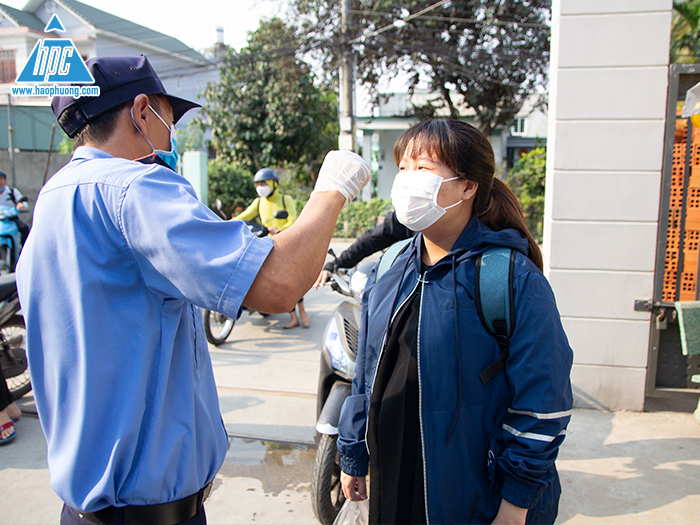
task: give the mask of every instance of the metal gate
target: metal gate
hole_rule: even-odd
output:
[[[700,356],[682,356],[680,334],[674,305],[675,301],[699,301],[700,287],[698,283],[699,265],[698,248],[700,237],[700,128],[694,128],[690,119],[679,116],[688,89],[700,82],[700,64],[689,65],[672,65],[670,69],[669,94],[668,100],[658,242],[653,301],[637,301],[634,309],[652,311],[649,363],[647,382],[647,395],[663,397],[692,395],[696,398],[700,385],[690,381],[692,375],[700,373]]]

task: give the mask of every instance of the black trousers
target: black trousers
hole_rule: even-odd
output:
[[[302,297],[298,302],[297,304],[299,304],[303,303],[304,299],[304,297]],[[290,314],[295,312],[296,308],[296,305],[294,309],[289,312]]]
[[[14,223],[15,222],[21,237],[20,241],[22,246],[25,244],[28,235],[31,228],[25,223],[16,217],[12,219]]]
[[[14,401],[14,397],[7,386],[4,376],[0,368],[0,412],[6,408]]]
[[[79,514],[72,508],[64,504],[61,512],[60,525],[89,525],[91,522],[85,519],[81,518]],[[196,515],[188,520],[177,525],[207,525],[206,514],[202,503]],[[127,523],[120,522],[113,525],[131,525]]]

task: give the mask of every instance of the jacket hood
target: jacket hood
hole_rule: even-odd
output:
[[[447,255],[442,259],[445,262],[455,258],[457,263],[476,256],[490,248],[495,246],[511,248],[516,250],[527,256],[529,248],[528,240],[519,232],[513,229],[506,229],[498,231],[494,231],[480,221],[477,217],[473,215]],[[413,245],[417,248],[421,247],[418,240],[423,234],[415,235]]]
[[[474,214],[450,251],[449,256],[456,255],[461,259],[461,254],[472,256],[479,254],[492,247],[496,246],[510,248],[517,250],[527,256],[529,245],[528,241],[519,231],[512,229],[507,229],[495,231],[483,224]]]

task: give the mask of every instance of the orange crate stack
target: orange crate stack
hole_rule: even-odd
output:
[[[698,256],[698,241],[700,237],[700,148],[694,145],[693,149],[691,173],[686,194],[687,202],[686,208],[685,229],[683,252],[683,269],[681,277],[681,287],[679,297],[679,301],[695,301],[695,292],[697,280]],[[693,139],[700,141],[700,134],[693,133]]]
[[[683,198],[683,186],[685,171],[686,154],[687,148],[686,143],[688,120],[677,118],[672,169],[671,191],[669,201],[669,212],[664,276],[662,297],[662,301],[669,302],[675,301],[678,266]],[[695,148],[691,153],[696,153]]]

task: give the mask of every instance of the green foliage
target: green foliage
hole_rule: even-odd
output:
[[[178,152],[181,156],[186,151],[197,151],[203,149],[204,145],[203,136],[203,132],[200,125],[198,125],[196,121],[193,120],[188,123],[186,130],[177,130]]]
[[[209,160],[208,166],[209,190],[208,196],[209,202],[212,208],[217,198],[222,202],[222,209],[229,218],[243,211],[257,196],[251,173],[221,159]]]
[[[545,176],[546,172],[546,149],[542,147],[537,147],[521,157],[517,164],[509,171],[506,177],[506,181],[510,186],[521,204],[528,229],[537,242],[542,242],[542,228],[544,213]]]
[[[333,235],[334,237],[351,238],[357,237],[369,229],[377,225],[379,217],[384,216],[391,207],[391,200],[387,199],[373,198],[369,201],[354,201],[348,204],[340,213]]]
[[[301,184],[296,180],[290,177],[281,177],[280,182],[280,187],[279,191],[283,194],[290,195],[295,199],[296,211],[298,216],[308,200],[312,190],[313,189],[305,185]]]
[[[299,181],[311,184],[314,180],[327,151],[337,148],[337,96],[324,86],[317,87],[315,77],[308,65],[296,57],[300,44],[293,28],[276,18],[261,22],[259,29],[249,34],[248,45],[238,52],[230,48],[221,68],[219,82],[209,85],[205,93],[205,104],[200,113],[199,124],[212,129],[212,144],[226,161],[235,162],[251,173],[262,167],[286,168],[292,177]]]
[[[74,144],[73,139],[66,136],[65,135],[59,145],[58,152],[66,154],[72,154],[74,151]]]
[[[685,1],[674,1],[674,6],[671,37],[670,53],[672,63],[696,63],[700,62],[700,0],[687,0]]]
[[[335,77],[348,40],[352,41],[352,51],[357,60],[357,81],[369,89],[376,103],[380,101],[379,81],[402,73],[408,74],[408,90],[412,93],[420,82],[426,81],[437,98],[426,107],[413,109],[414,113],[422,118],[444,109],[454,118],[472,109],[480,128],[488,137],[496,127],[509,124],[530,95],[546,83],[549,61],[551,0],[464,0],[447,2],[401,24],[391,25],[434,4],[423,0],[350,0],[351,17],[347,32],[343,32],[341,17],[343,3],[336,0],[291,0],[292,16],[301,29],[305,46],[323,66],[329,76]]]

